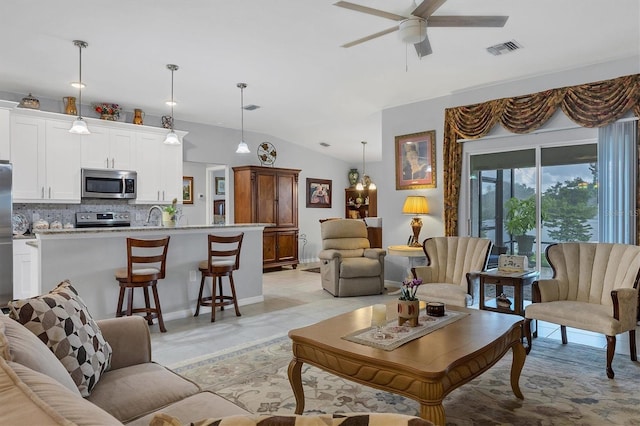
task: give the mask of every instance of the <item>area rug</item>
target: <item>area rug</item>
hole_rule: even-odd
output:
[[[520,387],[526,399],[520,400],[514,396],[510,386],[511,353],[506,354],[504,358],[481,376],[450,393],[444,402],[448,425],[640,425],[640,363],[633,363],[626,355],[616,354],[613,365],[616,375],[614,380],[608,380],[605,371],[605,350],[572,343],[565,345],[552,339],[539,338],[534,340],[533,350],[527,357],[520,380]],[[295,400],[288,381],[287,366],[292,357],[289,337],[283,336],[244,347],[240,347],[170,366],[176,372],[253,413],[294,413]],[[305,364],[301,370],[305,395],[305,413],[371,412],[392,412],[413,415],[419,414],[419,403],[404,397],[385,392],[336,377],[317,368]]]

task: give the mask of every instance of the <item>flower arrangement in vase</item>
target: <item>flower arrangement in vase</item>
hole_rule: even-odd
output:
[[[93,105],[95,111],[99,114],[101,119],[115,121],[119,119],[121,109],[119,105],[117,104],[103,103]]]
[[[417,289],[422,283],[422,279],[418,278],[408,278],[402,282],[400,297],[398,303],[398,325],[400,326],[407,322],[409,326],[414,327],[418,325],[419,307],[419,301],[416,296]]]

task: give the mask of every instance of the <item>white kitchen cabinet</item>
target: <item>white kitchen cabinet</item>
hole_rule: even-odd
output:
[[[33,272],[31,256],[36,249],[27,245],[27,242],[36,240],[21,239],[13,240],[13,299],[22,299],[37,296],[39,290]]]
[[[182,199],[182,145],[167,145],[163,143],[166,134],[153,132],[138,132],[136,136],[136,165],[135,169],[138,173],[137,180],[138,185],[136,203],[145,204],[170,204],[175,197],[180,203]]]
[[[46,183],[45,200],[50,201],[76,203],[80,203],[81,195],[81,183],[80,157],[81,136],[69,133],[69,123],[65,121],[47,120],[46,127],[46,148],[45,169]]]
[[[11,161],[13,165],[13,202],[80,203],[80,136],[68,133],[70,123],[62,120],[50,120],[42,118],[13,114],[11,120]]]
[[[13,165],[13,202],[29,202],[38,201],[44,199],[45,177],[45,132],[46,124],[45,119],[12,114],[11,121],[11,161]]]
[[[2,104],[0,102],[0,160],[10,160],[10,110],[8,109],[2,108]]]
[[[92,125],[90,129],[91,134],[82,136],[81,143],[81,167],[88,168],[102,169],[106,168],[124,170],[132,170],[132,162],[133,148],[135,140],[135,132],[126,129],[112,128]]]

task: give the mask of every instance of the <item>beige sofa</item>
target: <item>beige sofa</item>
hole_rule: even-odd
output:
[[[29,424],[47,425],[52,424],[106,425],[115,424],[148,425],[156,412],[162,412],[188,422],[200,420],[204,418],[244,414],[249,412],[210,392],[203,391],[195,384],[151,361],[151,345],[148,327],[143,318],[138,316],[117,318],[98,321],[102,334],[113,349],[110,369],[101,377],[88,398],[82,398],[72,382],[68,373],[52,352],[34,334],[17,322],[4,315],[0,315],[0,408],[0,425],[25,424],[25,414],[29,416]]]

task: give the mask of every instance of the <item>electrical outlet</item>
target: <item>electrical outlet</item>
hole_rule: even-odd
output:
[[[195,282],[196,280],[196,272],[195,270],[191,270],[190,272],[189,270],[189,281],[191,282]]]
[[[35,222],[39,220],[40,218],[40,217],[39,213],[33,213],[32,216],[32,221]]]
[[[135,216],[136,220],[136,221],[140,221],[142,220],[142,216],[141,212],[136,212]]]

